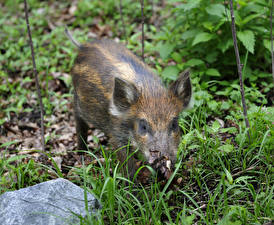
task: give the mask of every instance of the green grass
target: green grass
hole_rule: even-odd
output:
[[[273,113],[256,108],[256,112],[250,114],[251,127],[258,125],[265,128],[260,130],[254,129],[251,133],[250,143],[247,137],[247,130],[241,127],[243,122],[236,121],[239,126],[239,131],[233,131],[233,138],[236,143],[232,144],[233,140],[221,141],[220,134],[225,132],[214,121],[212,125],[206,125],[206,109],[202,107],[186,113],[185,122],[181,121],[186,133],[181,144],[182,155],[186,154],[176,166],[175,174],[165,184],[154,181],[151,185],[145,186],[125,182],[125,178],[119,173],[119,165],[109,160],[112,154],[106,157],[106,164],[98,167],[90,166],[80,169],[79,174],[85,182],[86,188],[99,199],[103,207],[100,215],[101,223],[114,224],[192,224],[196,223],[201,224],[262,224],[273,219],[274,206],[273,197],[273,130],[267,129],[272,123],[270,119]],[[94,178],[91,174],[91,169],[96,171],[101,179]],[[171,181],[180,178],[184,179],[181,184],[175,184]]]
[[[221,68],[223,64],[222,57],[214,57],[220,61],[216,62],[208,50],[214,47],[210,41],[192,47],[191,40],[181,36],[194,22],[205,29],[206,23],[199,23],[199,17],[192,19],[196,12],[203,18],[202,12],[207,12],[204,5],[187,12],[184,26],[178,21],[181,17],[167,16],[172,8],[174,15],[182,10],[173,6],[171,1],[167,1],[164,9],[159,3],[155,12],[161,23],[161,28],[157,27],[156,23],[145,26],[146,34],[145,50],[146,60],[167,82],[176,78],[179,71],[191,66],[194,97],[194,108],[181,114],[180,125],[184,133],[179,147],[178,160],[175,172],[167,182],[160,182],[153,176],[150,185],[140,185],[125,178],[121,172],[121,164],[117,161],[115,152],[106,150],[102,145],[94,152],[90,151],[85,154],[93,160],[103,157],[106,163],[89,164],[80,168],[69,168],[72,172],[66,177],[95,195],[100,200],[102,207],[97,217],[82,218],[82,224],[159,224],[209,224],[228,225],[263,224],[274,220],[274,208],[273,191],[274,187],[273,166],[274,134],[274,108],[270,98],[273,85],[269,69],[269,52],[261,50],[252,54],[247,54],[244,46],[241,47],[246,79],[246,93],[250,130],[246,129],[242,112],[238,81],[235,76],[229,79]],[[107,0],[105,5],[98,1],[79,1],[77,9],[71,19],[64,18],[70,5],[67,1],[59,1],[55,6],[53,1],[43,2],[35,0],[29,0],[31,27],[46,114],[47,122],[46,127],[50,129],[55,122],[49,119],[52,115],[69,114],[68,103],[72,101],[71,79],[66,74],[70,72],[77,51],[64,34],[64,28],[66,24],[73,32],[75,39],[81,43],[87,41],[88,33],[94,30],[94,22],[102,29],[106,26],[112,33],[109,38],[119,37],[121,42],[125,42],[119,13],[117,1]],[[0,136],[4,123],[25,112],[37,111],[38,107],[32,75],[31,57],[27,39],[22,1],[9,1],[0,1],[1,9],[0,28],[4,31],[0,33],[0,93],[1,97],[0,112]],[[64,176],[54,160],[55,153],[46,153],[46,164],[28,155],[17,155],[18,149],[9,149],[17,140],[0,144],[0,193],[33,185],[57,177]],[[140,14],[138,1],[123,0],[128,42],[128,48],[140,55]],[[259,20],[240,27],[244,29],[251,29],[261,32],[268,22],[263,16]],[[232,51],[227,51],[225,57],[227,74],[235,74],[236,66],[231,64],[234,60]],[[152,6],[146,1],[145,15],[148,19],[152,17]],[[48,19],[54,22],[60,20],[53,29],[48,26]],[[257,49],[262,49],[262,41],[256,41]],[[253,71],[254,62],[259,61],[261,65]],[[53,85],[57,78],[59,86],[56,90]],[[49,143],[56,133],[46,137]],[[221,38],[228,38],[229,32],[223,27],[227,36]],[[248,12],[241,10],[240,15]],[[205,57],[199,59],[200,53]],[[213,66],[215,70],[207,70]]]
[[[272,126],[273,111],[258,108],[249,114],[251,126],[251,142],[247,137],[247,131],[242,127],[244,122],[235,121],[239,126],[239,130],[232,130],[233,140],[222,141],[220,135],[227,128],[221,128],[215,120],[210,126],[206,122],[206,108],[202,106],[184,114],[181,124],[185,133],[180,148],[182,157],[176,168],[174,175],[165,184],[157,182],[155,178],[150,185],[142,186],[131,182],[122,176],[120,172],[120,165],[114,160],[110,160],[113,156],[113,152],[106,151],[102,148],[102,154],[105,158],[104,165],[98,160],[98,165],[91,164],[85,167],[75,169],[75,173],[70,179],[83,186],[100,200],[102,207],[99,218],[100,223],[113,224],[161,224],[165,223],[172,224],[192,224],[196,222],[200,224],[262,224],[273,219],[274,206],[273,197],[273,138],[274,132],[267,127]],[[8,159],[2,158],[0,166],[1,171],[8,170],[10,179],[14,178],[18,179],[10,189],[17,189],[46,179],[46,175],[42,178],[37,175],[39,169],[31,159],[27,164],[21,162],[25,157],[16,156]],[[94,218],[83,219],[83,224],[93,224]],[[172,184],[172,180],[183,178],[182,184]],[[98,158],[91,152],[87,152],[93,159]],[[2,185],[10,182],[2,179]]]

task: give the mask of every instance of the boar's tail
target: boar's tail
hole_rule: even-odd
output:
[[[67,27],[66,25],[65,30],[65,32],[66,34],[73,44],[79,48],[80,48],[81,45],[75,40],[70,32]]]

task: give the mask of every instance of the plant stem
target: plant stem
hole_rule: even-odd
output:
[[[144,62],[144,0],[140,0],[141,6],[141,10],[142,24],[142,59]]]
[[[128,39],[125,27],[124,19],[123,15],[122,6],[122,0],[120,0],[119,5],[119,10],[122,23],[123,29],[123,33],[124,37],[126,40],[126,44],[128,44]]]
[[[33,71],[35,78],[36,88],[39,101],[40,108],[41,124],[41,138],[42,150],[45,151],[45,147],[44,128],[44,107],[42,102],[41,93],[38,77],[35,60],[35,56],[32,39],[31,31],[29,23],[28,10],[27,4],[27,0],[24,0],[24,6],[25,16],[27,27],[29,39],[29,42],[31,50],[33,67]]]
[[[231,22],[231,26],[233,39],[234,47],[236,58],[237,65],[239,78],[240,84],[241,96],[243,108],[243,110],[246,126],[248,128],[250,128],[249,121],[247,117],[247,109],[245,99],[244,89],[243,85],[242,74],[242,68],[243,66],[240,61],[239,52],[237,44],[236,32],[235,19],[233,8],[233,0],[230,0],[230,4]],[[248,130],[248,135],[250,141],[250,135]]]
[[[273,41],[272,26],[273,10],[273,4],[274,0],[272,0],[272,3],[270,15],[270,27],[271,43],[271,52],[272,66],[272,70],[273,84],[274,82],[274,63],[273,48]]]

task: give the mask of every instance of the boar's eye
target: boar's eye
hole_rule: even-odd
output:
[[[148,123],[145,119],[140,119],[138,123],[138,132],[142,135],[144,135],[148,133],[150,129],[150,127]]]
[[[170,124],[170,131],[176,132],[178,130],[179,126],[178,121],[178,117],[177,117],[173,118],[173,119]]]

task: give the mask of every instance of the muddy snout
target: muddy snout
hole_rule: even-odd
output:
[[[160,173],[160,175],[164,176],[165,179],[169,179],[173,171],[173,166],[172,161],[169,156],[163,155],[162,155],[160,151],[154,150],[150,150],[150,154],[148,162],[152,167],[154,169],[158,172]]]

